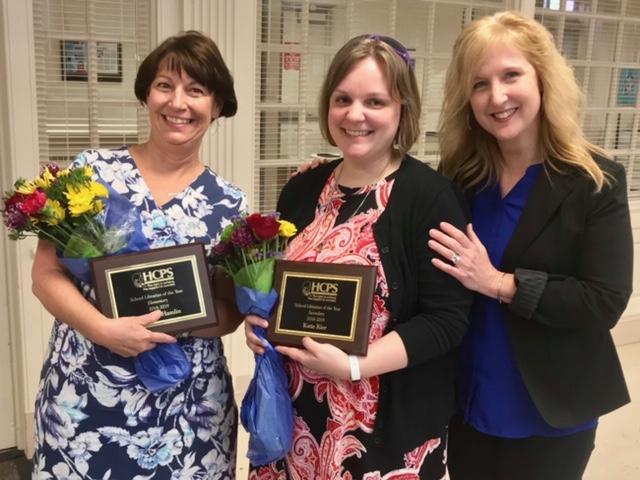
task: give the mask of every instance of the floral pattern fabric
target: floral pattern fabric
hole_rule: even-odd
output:
[[[132,358],[124,358],[92,342],[64,323],[55,319],[36,401],[36,430],[33,478],[63,480],[96,479],[109,480],[182,479],[235,479],[235,451],[237,427],[237,414],[231,381],[220,339],[180,336],[178,340],[192,365],[192,376],[169,390],[156,394],[151,393],[137,380]],[[152,248],[204,241],[208,254],[231,217],[246,209],[246,198],[240,191],[207,169],[190,185],[161,207],[157,206],[126,147],[113,150],[87,150],[76,158],[74,165],[91,164],[100,178],[129,200],[139,210],[143,223],[143,230]],[[89,301],[94,297],[89,285],[79,284]]]
[[[373,434],[378,405],[380,382],[379,377],[364,378],[359,382],[346,381],[320,375],[292,360],[287,360],[286,365],[290,380],[290,390],[295,410],[294,434],[292,448],[285,460],[265,466],[253,466],[249,480],[317,480],[352,479],[377,480],[442,479],[445,473],[444,456],[445,443],[442,438],[426,439],[424,444],[398,458],[391,458],[383,444],[394,439],[385,439],[379,444]],[[394,183],[391,177],[379,184],[356,189],[345,189],[337,185],[332,173],[320,196],[315,218],[291,243],[286,255],[289,260],[373,265],[377,268],[376,283],[369,338],[369,344],[382,337],[391,316],[385,304],[389,296],[388,286],[372,230],[373,225],[386,207]]]

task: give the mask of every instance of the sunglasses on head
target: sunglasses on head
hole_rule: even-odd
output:
[[[402,58],[406,65],[412,66],[412,62],[413,63],[408,51],[404,45],[397,40],[391,37],[382,35],[375,34],[371,34],[366,37],[370,40],[379,41],[384,43],[390,47]]]

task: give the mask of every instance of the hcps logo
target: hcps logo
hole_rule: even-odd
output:
[[[167,268],[162,268],[140,272],[135,273],[132,277],[133,283],[137,288],[141,288],[145,286],[164,281],[168,280],[172,280],[174,277],[174,273],[171,266]]]
[[[302,292],[305,296],[310,298],[315,297],[333,297],[335,298],[338,294],[338,283],[332,282],[308,281],[303,283]]]

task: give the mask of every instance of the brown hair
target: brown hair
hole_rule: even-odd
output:
[[[461,33],[454,44],[453,57],[447,71],[444,92],[444,101],[440,119],[439,139],[441,156],[440,171],[466,189],[497,180],[502,170],[504,161],[496,139],[482,128],[476,120],[471,109],[470,100],[473,90],[473,79],[487,49],[497,44],[513,47],[522,53],[535,70],[542,94],[540,112],[539,144],[542,150],[545,165],[561,173],[568,166],[574,167],[591,177],[599,190],[609,180],[593,158],[592,153],[606,156],[606,152],[585,139],[579,123],[579,114],[583,101],[583,97],[574,77],[573,71],[556,47],[551,34],[542,24],[513,12],[500,12],[472,22]]]
[[[215,95],[216,100],[222,102],[220,116],[229,117],[235,115],[237,108],[237,102],[233,84],[233,79],[215,43],[208,37],[197,31],[188,31],[178,35],[167,38],[144,59],[138,70],[134,87],[135,95],[141,103],[145,104],[153,81],[161,65],[165,66],[170,70],[180,74],[183,70],[191,77],[204,86]]]
[[[419,135],[419,125],[421,109],[420,97],[414,73],[408,61],[408,55],[405,50],[406,58],[380,36],[374,35],[361,35],[351,39],[337,52],[332,61],[322,86],[319,103],[319,122],[322,135],[332,146],[336,145],[329,131],[328,116],[330,97],[339,84],[350,72],[357,63],[364,59],[371,57],[376,61],[386,76],[392,97],[401,103],[401,115],[394,148],[398,154],[403,155],[412,147]],[[394,42],[401,46],[397,40],[390,39]]]

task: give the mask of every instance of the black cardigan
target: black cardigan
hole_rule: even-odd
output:
[[[457,348],[467,327],[471,295],[457,280],[435,268],[430,261],[434,254],[427,246],[429,228],[436,228],[444,220],[463,229],[466,223],[458,197],[449,181],[418,160],[406,155],[395,176],[395,182],[386,208],[372,228],[389,288],[388,308],[392,317],[386,331],[395,330],[402,339],[408,355],[408,368],[381,375],[379,406],[374,429],[374,441],[389,450],[405,453],[415,448],[428,439],[443,435],[447,424],[455,409],[454,384]],[[283,188],[278,203],[281,218],[293,222],[301,232],[314,219],[318,198],[331,173],[341,160],[337,160],[293,177]]]
[[[548,423],[557,428],[572,427],[611,411],[629,402],[629,396],[610,331],[623,313],[632,290],[633,261],[633,244],[624,169],[621,165],[597,156],[596,161],[610,176],[612,184],[594,194],[595,186],[590,178],[576,171],[562,175],[549,168],[538,177],[513,235],[504,253],[500,270],[515,273],[518,290],[510,305],[503,305],[507,330],[517,363],[526,386],[537,408]]]

